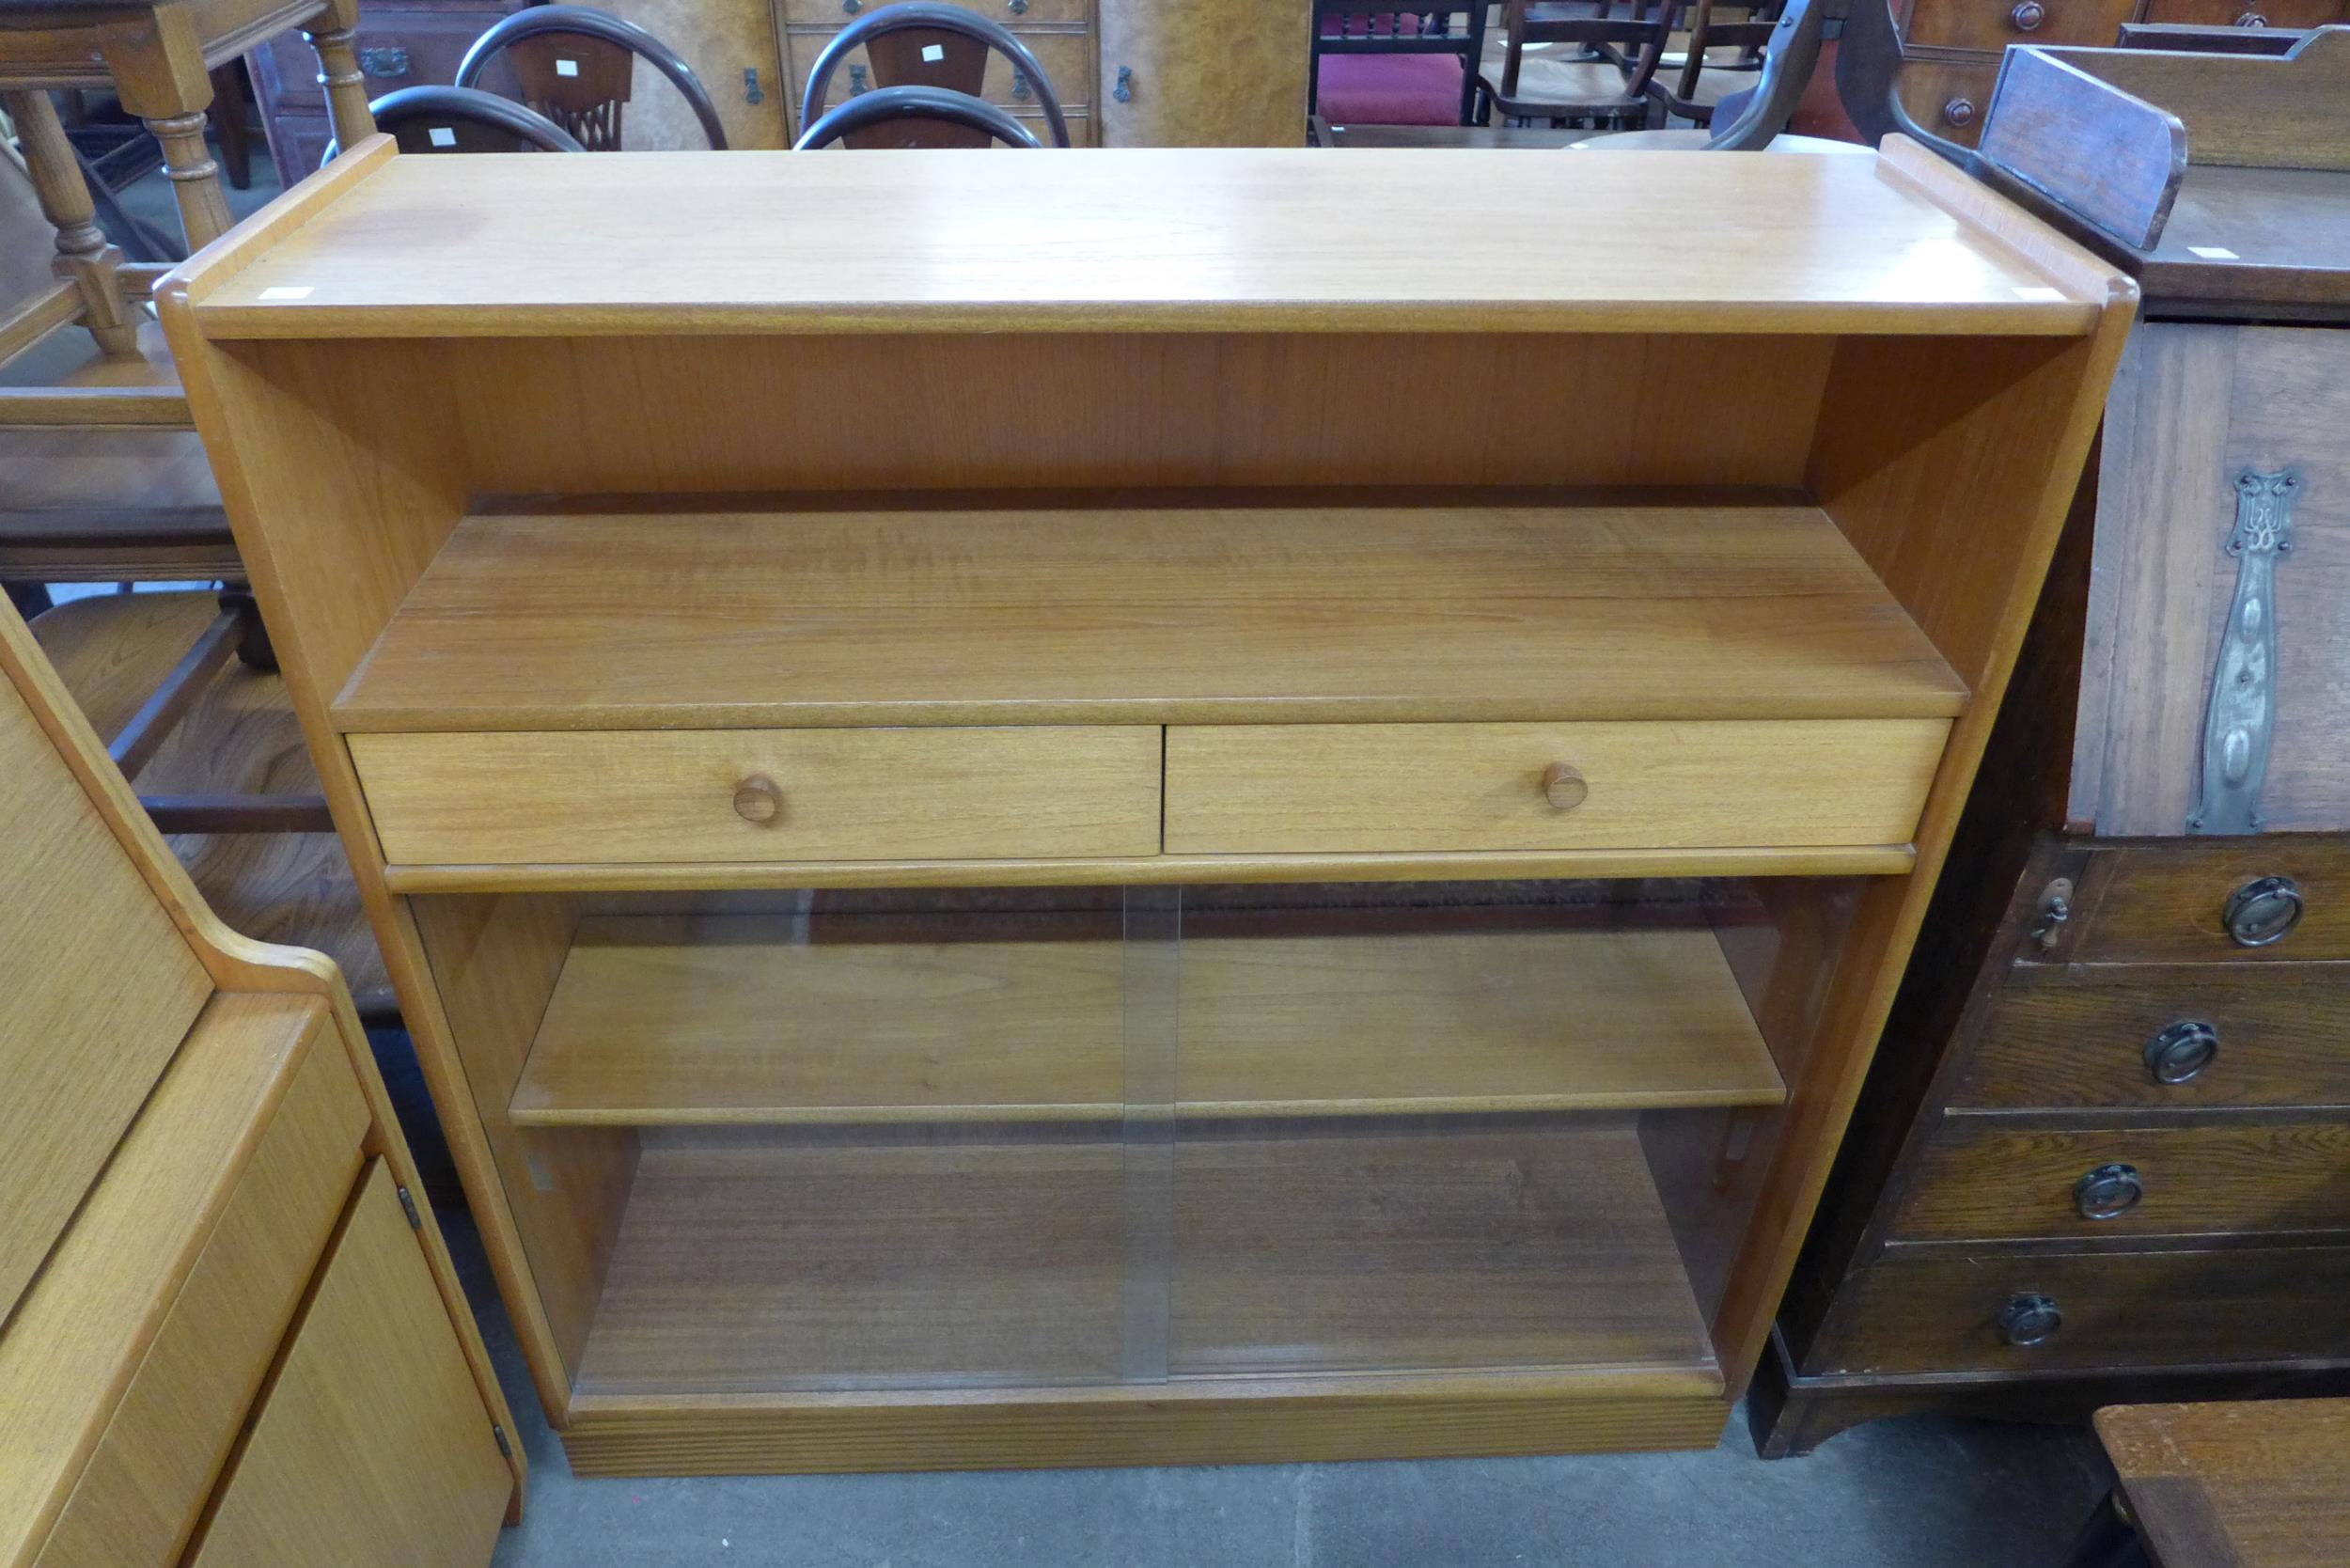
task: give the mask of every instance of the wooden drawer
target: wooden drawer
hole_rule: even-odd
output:
[[[303,1319],[189,1561],[190,1568],[477,1568],[490,1559],[514,1482],[418,1239],[406,1223],[388,1169],[371,1161]]]
[[[332,1026],[314,1030],[304,1060],[149,1349],[133,1377],[37,1561],[40,1568],[101,1568],[176,1562],[270,1365],[358,1173],[369,1112]]]
[[[948,0],[952,4],[1016,29],[1038,25],[1083,25],[1091,21],[1092,0]],[[874,8],[875,0],[783,0],[781,10],[787,24],[839,27]]]
[[[1092,39],[1083,33],[1027,33],[1022,38],[1040,61],[1065,108],[1088,103],[1090,95]],[[1020,80],[1009,58],[991,51],[980,96],[1019,115],[1042,114],[1037,98]],[[828,39],[818,35],[795,35],[791,41],[793,67],[792,112],[796,115],[815,61]],[[861,78],[870,86],[870,62],[864,50],[853,51],[834,72],[828,91],[827,107],[836,106],[849,97],[859,71],[868,73]]]
[[[1908,842],[1948,732],[1944,719],[1685,723],[1437,724],[1173,727],[1167,731],[1166,845],[1169,853],[1361,853],[1894,844]],[[1560,808],[1544,782],[1560,766],[1579,774],[1584,797]]]
[[[1977,143],[1999,67],[1995,59],[1977,64],[1940,60],[1907,60],[1902,66],[1897,88],[1903,104],[1926,131],[1970,147]]]
[[[2136,13],[2135,0],[1916,0],[1905,37],[1910,43],[1980,50],[1995,54],[2014,43],[2112,46],[2122,24]]]
[[[2092,851],[2082,869],[2071,916],[2060,928],[2048,960],[2082,964],[2221,961],[2244,963],[2350,959],[2350,839],[2334,836],[2282,836],[2268,838],[2170,841]],[[2266,934],[2256,924],[2266,917],[2288,912],[2297,901],[2300,914],[2291,929],[2263,944],[2248,946],[2231,932],[2229,911],[2235,902],[2246,937]],[[2261,883],[2280,877],[2292,886],[2256,899]]]
[[[614,863],[1152,855],[1158,849],[1160,730],[1138,726],[351,735],[348,743],[389,863]]]
[[[2313,1359],[2350,1360],[2350,1248],[2311,1247],[2071,1254],[2021,1254],[1880,1261],[1850,1278],[1828,1324],[1800,1359],[1810,1375],[1969,1372],[2122,1371],[2134,1368]],[[2054,1322],[2034,1297],[2054,1303]]]
[[[2308,1121],[2075,1130],[2009,1129],[1997,1117],[1949,1118],[1935,1134],[1888,1229],[1895,1240],[1966,1240],[2287,1233],[2350,1230],[2350,1122]],[[2102,1220],[2083,1214],[2080,1187],[2086,1177],[2117,1167],[2126,1168],[2139,1197],[2123,1211]]]
[[[2275,965],[2081,966],[2017,965],[1993,1004],[1948,1103],[1957,1107],[2048,1108],[2089,1106],[2186,1108],[2216,1105],[2350,1106],[2350,963]]]
[[[361,14],[355,49],[370,99],[406,86],[451,84],[463,55],[477,38],[513,8],[486,4],[476,8],[443,10],[389,8],[367,10]],[[326,107],[316,54],[298,30],[288,30],[271,39],[257,54],[265,58],[257,73],[265,115],[290,108],[323,113]],[[518,86],[508,65],[493,61],[476,86],[503,97],[514,97]]]
[[[2145,21],[2159,23],[2219,25],[2264,25],[2298,28],[2350,23],[2350,5],[2343,0],[2149,0]]]

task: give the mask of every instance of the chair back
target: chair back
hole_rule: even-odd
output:
[[[968,133],[972,146],[999,140],[1014,148],[1042,149],[1042,144],[1028,128],[1007,111],[972,95],[934,86],[899,86],[863,93],[821,116],[794,143],[794,150],[815,150],[838,141],[856,149],[910,149],[943,145],[928,133],[931,127],[943,124]]]
[[[588,150],[617,150],[622,147],[622,114],[630,94],[634,58],[642,57],[663,73],[687,101],[712,149],[726,150],[728,145],[714,103],[687,63],[672,48],[633,22],[589,7],[552,3],[525,8],[502,19],[478,38],[462,59],[455,77],[456,86],[472,88],[490,61],[502,53],[508,55],[526,106],[562,126]]]
[[[870,58],[874,86],[884,90],[901,86],[936,88],[977,99],[980,93],[990,55],[1003,55],[1042,107],[1055,147],[1072,145],[1066,118],[1053,83],[1027,45],[995,21],[936,0],[905,0],[867,12],[826,42],[810,70],[802,107],[803,138],[822,118],[830,80],[850,55],[862,48]],[[981,146],[1003,136],[992,122],[983,128],[961,117],[940,115],[910,121],[893,135],[914,135],[924,139],[885,143],[892,146]],[[875,145],[860,139],[851,146]]]
[[[1898,92],[1904,49],[1890,10],[1890,0],[1854,0],[1839,39],[1834,79],[1842,107],[1867,145],[1877,146],[1887,134],[1904,134],[1917,140],[1940,156],[1963,167],[1969,166],[1973,150],[1926,130],[1909,114]]]
[[[1681,8],[1681,0],[1595,0],[1590,4],[1560,5],[1541,0],[1505,0],[1505,51],[1501,87],[1503,97],[1515,97],[1527,44],[1575,44],[1583,53],[1609,60],[1623,73],[1626,98],[1642,98],[1655,73]]]
[[[1713,109],[1713,135],[1705,145],[1705,150],[1758,150],[1765,148],[1787,127],[1815,70],[1822,48],[1828,0],[1784,0],[1762,51],[1762,63],[1752,89],[1722,99]]]
[[[1679,71],[1662,71],[1651,90],[1669,114],[1702,125],[1711,124],[1721,102],[1700,99],[1700,85],[1707,76],[1730,72],[1750,75],[1760,71],[1784,6],[1783,0],[1693,0],[1686,12],[1685,57]]]
[[[1490,1],[1381,8],[1353,0],[1315,0],[1308,95],[1308,117],[1318,112],[1321,61],[1328,55],[1450,54],[1463,59],[1461,123],[1470,123],[1475,109],[1477,71],[1483,53]]]
[[[393,136],[402,153],[556,151],[580,152],[587,150],[569,132],[534,110],[498,96],[472,88],[427,85],[400,89],[376,100],[369,105],[379,131]],[[339,154],[338,143],[328,143],[321,166]]]

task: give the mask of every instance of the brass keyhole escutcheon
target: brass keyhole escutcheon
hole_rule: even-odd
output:
[[[1589,789],[1586,779],[1577,769],[1564,762],[1553,762],[1543,774],[1541,783],[1544,798],[1555,810],[1565,811],[1576,808],[1588,798]]]
[[[771,823],[781,816],[783,806],[782,792],[773,780],[764,775],[753,775],[738,785],[733,795],[733,808],[743,820],[755,824]]]

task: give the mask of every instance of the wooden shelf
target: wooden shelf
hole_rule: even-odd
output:
[[[387,159],[337,170],[298,221],[258,234],[196,285],[196,321],[212,338],[1090,330],[1860,332],[2080,335],[2105,302],[1935,202],[1905,170],[1865,159],[1697,160],[1672,154],[1530,160],[1507,152],[1301,149],[1111,149],[1041,160],[933,149],[884,158],[744,152],[718,161],[626,153],[543,170],[473,160]],[[1608,213],[1609,243],[1590,243],[1591,212]],[[1660,206],[1652,194],[1668,178],[1675,199]],[[681,253],[679,233],[705,242]]]
[[[484,512],[463,518],[395,615],[335,707],[340,728],[355,731],[930,724],[1949,717],[1966,707],[1966,688],[1822,510],[1769,492],[1733,492],[1691,505],[1613,496],[1528,505],[1520,493],[1396,506],[1101,505],[987,510]]]
[[[1115,1142],[787,1143],[728,1131],[648,1136],[577,1379],[579,1396],[684,1401],[779,1392],[1115,1385],[1128,1369],[1164,1369],[1172,1378],[1539,1369],[1679,1375],[1720,1387],[1704,1329],[1633,1130],[1604,1121],[1530,1130],[1184,1137],[1174,1146],[1171,1204],[1160,1217],[1128,1213],[1122,1148]],[[1131,1241],[1164,1225],[1172,1263],[1161,1279]],[[1161,1385],[1148,1379],[1120,1387],[1145,1400]]]
[[[967,918],[945,940],[934,918],[835,917],[822,941],[800,941],[789,918],[731,917],[595,917],[583,921],[511,1102],[512,1121],[525,1125],[1116,1120],[1127,1105],[1124,949],[1113,924],[1007,917]],[[1784,1086],[1709,931],[1553,929],[1186,936],[1181,944],[1179,1019],[1167,1020],[1179,1115],[1194,1118],[1778,1105]]]

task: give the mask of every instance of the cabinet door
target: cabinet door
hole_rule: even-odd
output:
[[[1100,14],[1099,115],[1104,146],[1302,146],[1310,26],[1305,0],[1285,0],[1270,6],[1252,0],[1194,0],[1176,6],[1162,0],[1101,0]]]
[[[190,1568],[462,1568],[489,1560],[514,1482],[420,1247],[403,1216],[388,1169],[372,1161],[313,1297],[198,1542]]]

